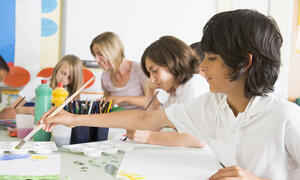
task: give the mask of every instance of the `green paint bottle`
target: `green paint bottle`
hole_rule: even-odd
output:
[[[51,107],[51,100],[52,90],[47,83],[47,80],[41,80],[41,85],[38,86],[35,90],[36,97],[35,104],[35,124],[39,121],[43,114],[48,111]],[[51,137],[51,133],[46,132],[42,129],[41,129],[33,136],[34,141],[50,141]]]

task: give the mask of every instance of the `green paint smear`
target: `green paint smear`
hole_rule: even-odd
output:
[[[118,163],[120,161],[114,160],[109,161],[112,163]]]
[[[79,161],[73,161],[74,164],[79,165],[83,165],[85,164]]]
[[[96,164],[98,163],[94,160],[89,160],[89,162],[92,166],[97,168],[102,167],[98,164]]]
[[[12,180],[10,179],[19,180],[27,180],[25,179],[38,180],[44,179],[51,180],[58,180],[60,176],[58,175],[52,175],[36,176],[27,176],[23,175],[25,176],[19,175],[0,175],[0,180]]]

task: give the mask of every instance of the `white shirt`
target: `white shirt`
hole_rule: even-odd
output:
[[[164,91],[160,92],[158,95],[158,100],[162,103],[164,107],[167,107],[173,104],[178,104],[186,102],[194,98],[202,95],[205,93],[209,92],[209,88],[208,84],[205,79],[205,78],[198,74],[194,74],[188,81],[183,84],[180,84],[177,88],[174,95],[170,95]],[[163,99],[167,99],[168,100],[163,100]]]
[[[210,142],[214,139],[226,139],[226,137],[236,137],[236,155],[237,165],[260,177],[268,178],[273,180],[278,179],[290,179],[291,174],[294,169],[299,168],[300,160],[300,108],[295,104],[286,101],[270,93],[267,97],[256,96],[248,106],[247,111],[240,113],[235,117],[227,102],[226,96],[221,94],[216,94],[208,93],[183,104],[176,104],[172,105],[165,110],[168,118],[175,126],[179,132],[187,132],[199,138],[207,141],[215,151],[223,152],[221,148],[216,150]]]
[[[43,79],[47,80],[47,82],[48,86],[50,83],[50,78],[40,77],[36,77],[36,78],[29,82],[19,93],[19,94],[21,97],[25,97],[25,101],[28,102],[32,102],[35,98],[36,97],[35,93],[35,89],[41,84],[41,80],[43,80]]]

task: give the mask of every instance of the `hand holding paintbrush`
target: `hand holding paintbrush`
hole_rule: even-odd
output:
[[[7,107],[3,108],[1,112],[0,113],[0,119],[2,120],[15,119],[17,111],[16,112],[16,108],[22,103],[25,98],[26,97],[20,97],[17,99],[21,99],[12,107]]]
[[[95,79],[95,77],[93,77],[88,81],[79,89],[71,96],[62,104],[58,107],[56,108],[52,108],[49,112],[45,113],[41,119],[45,118],[46,117],[47,119],[53,117],[60,111],[73,99],[88,85],[91,81]],[[14,148],[19,149],[34,135],[34,134],[44,127],[44,124],[40,124],[35,128]],[[50,114],[49,116],[47,115]]]
[[[159,92],[158,90],[155,95],[154,95],[150,101],[144,109],[145,112],[154,100]],[[134,130],[126,130],[128,134],[129,133],[133,133]],[[122,141],[126,141],[128,137],[127,135],[123,140],[122,138]]]

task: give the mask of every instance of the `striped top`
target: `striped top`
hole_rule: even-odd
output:
[[[143,84],[146,82],[147,78],[144,74],[141,68],[139,63],[133,62],[131,61],[130,77],[128,82],[127,83],[124,87],[115,87],[112,82],[110,77],[110,73],[108,72],[103,72],[102,76],[101,77],[101,83],[102,89],[106,92],[107,92],[112,96],[144,96]],[[126,110],[139,109],[143,110],[143,107],[139,107],[131,104],[125,103],[120,103],[118,107],[122,107]]]

